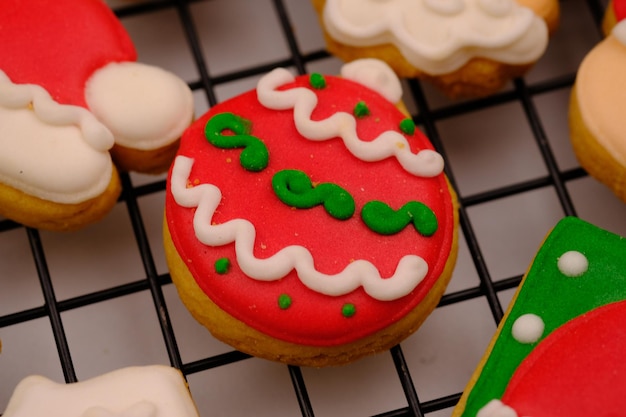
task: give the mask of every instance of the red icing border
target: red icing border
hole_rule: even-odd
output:
[[[36,84],[45,88],[58,103],[85,106],[84,87],[89,77],[98,69],[112,62],[135,61],[137,57],[135,49],[129,36],[117,18],[105,3],[99,0],[3,0],[0,15],[0,67],[14,83],[25,84]]]
[[[212,248],[203,245],[195,238],[191,226],[194,209],[182,208],[174,202],[168,182],[166,201],[167,220],[174,244],[201,288],[223,310],[254,328],[281,340],[312,346],[337,345],[353,341],[373,333],[397,321],[420,303],[442,273],[452,246],[454,226],[453,205],[445,177],[441,174],[433,178],[419,178],[405,172],[394,157],[366,164],[352,156],[338,138],[322,142],[313,142],[301,137],[295,130],[292,110],[277,111],[266,109],[257,102],[256,91],[251,91],[214,107],[191,126],[183,136],[179,154],[195,158],[190,184],[213,183],[222,190],[223,199],[213,219],[216,224],[235,218],[245,218],[253,223],[257,230],[255,253],[256,257],[267,257],[290,244],[303,245],[312,252],[317,270],[330,274],[339,272],[354,259],[366,259],[377,266],[383,277],[392,275],[400,258],[410,253],[422,256],[430,266],[429,273],[412,293],[395,301],[375,301],[360,288],[347,295],[332,297],[313,292],[301,283],[294,272],[276,282],[259,282],[243,276],[235,261],[234,244]],[[319,101],[312,117],[320,120],[338,111],[352,112],[356,103],[364,100],[372,115],[357,120],[357,131],[363,140],[371,140],[385,130],[399,131],[398,125],[406,117],[377,93],[351,81],[326,76],[327,87],[316,91]],[[271,189],[271,175],[280,169],[302,169],[315,182],[332,182],[349,191],[355,199],[357,211],[348,221],[331,218],[321,207],[310,209],[293,209],[280,202]],[[204,139],[204,125],[217,112],[231,112],[252,121],[252,134],[265,142],[270,154],[270,164],[261,174],[245,171],[238,163],[240,150],[222,150],[211,145]],[[438,217],[439,228],[432,237],[421,237],[411,226],[393,236],[383,236],[370,231],[360,219],[360,209],[364,203],[378,198],[397,209],[412,199],[428,204]],[[417,129],[415,134],[407,137],[413,152],[433,147]],[[224,275],[215,274],[214,262],[224,256],[232,261],[230,272]],[[286,310],[279,309],[277,300],[284,292],[292,298],[292,305]],[[356,305],[356,314],[349,318],[342,316],[341,309],[347,303]],[[297,78],[295,85],[309,88],[307,76]]]

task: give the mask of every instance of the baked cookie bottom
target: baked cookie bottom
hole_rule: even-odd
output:
[[[593,177],[610,188],[614,192],[617,197],[626,202],[626,167],[618,162],[597,140],[587,127],[581,115],[577,97],[577,87],[575,83],[570,96],[569,116],[570,140],[576,156],[582,167]]]
[[[166,172],[169,168],[174,158],[180,143],[180,138],[172,143],[163,147],[152,150],[140,150],[121,146],[116,144],[111,150],[111,155],[117,168],[123,172],[128,172],[133,171],[146,174],[160,174]]]
[[[121,185],[116,167],[114,166],[109,184],[102,194],[86,201],[74,204],[68,204],[58,203],[32,196],[5,184],[0,184],[0,215],[29,227],[53,231],[73,231],[100,220],[109,212],[116,203],[121,191]]]
[[[456,200],[453,193],[454,211],[454,232],[451,250],[443,271],[436,283],[419,305],[401,320],[371,335],[351,343],[326,347],[299,345],[274,338],[252,328],[226,312],[214,303],[200,288],[176,249],[171,236],[167,220],[164,220],[163,235],[165,253],[172,280],[176,287],[182,301],[193,317],[210,331],[214,337],[242,352],[258,357],[291,365],[315,367],[336,366],[347,364],[366,356],[388,350],[399,343],[417,330],[427,317],[435,308],[442,296],[451,278],[456,261],[458,249],[458,212],[456,208]]]

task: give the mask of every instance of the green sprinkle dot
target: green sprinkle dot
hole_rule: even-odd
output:
[[[370,111],[367,105],[364,101],[360,101],[355,105],[354,110],[354,114],[357,118],[361,118],[369,115]]]
[[[288,294],[281,294],[278,298],[278,304],[279,308],[284,310],[289,308],[290,307],[292,303],[292,299],[291,298]]]
[[[219,274],[225,274],[229,271],[230,267],[231,264],[229,259],[227,258],[219,258],[215,263],[215,271]]]
[[[315,89],[322,89],[326,87],[326,81],[323,75],[319,73],[311,73],[309,81],[311,86]]]
[[[408,118],[404,119],[400,122],[400,130],[404,133],[408,135],[413,135],[416,129],[415,124],[412,119]]]
[[[342,310],[342,315],[347,318],[349,318],[355,315],[356,313],[356,308],[354,304],[350,303],[347,303],[343,305]]]

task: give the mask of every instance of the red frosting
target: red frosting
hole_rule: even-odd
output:
[[[292,110],[275,111],[263,107],[256,98],[256,91],[251,91],[214,107],[191,126],[183,136],[179,154],[195,159],[190,178],[190,185],[209,183],[218,186],[222,193],[222,200],[212,221],[219,224],[236,218],[246,219],[256,226],[255,257],[269,257],[288,245],[302,245],[312,253],[317,270],[329,274],[338,273],[355,259],[366,259],[378,268],[382,277],[390,277],[403,255],[414,254],[422,257],[429,265],[428,275],[410,294],[394,301],[376,301],[360,288],[343,296],[327,296],[306,288],[293,271],[276,282],[260,282],[244,275],[237,264],[233,244],[217,247],[204,246],[194,235],[192,220],[195,210],[177,205],[168,186],[166,201],[167,222],[175,246],[203,291],[222,309],[255,329],[285,341],[314,346],[336,345],[352,341],[373,333],[399,320],[421,302],[440,276],[451,252],[454,226],[452,200],[444,174],[429,178],[416,177],[406,172],[394,157],[377,162],[364,162],[351,155],[339,138],[318,142],[301,137],[295,129]],[[326,77],[327,86],[322,90],[313,90],[307,76],[297,77],[294,84],[315,91],[319,100],[312,116],[313,120],[324,119],[339,111],[352,113],[357,102],[364,100],[371,114],[358,119],[357,130],[362,140],[371,140],[387,129],[399,132],[399,124],[406,117],[379,94],[351,81],[335,77]],[[333,219],[322,207],[296,209],[281,202],[274,193],[271,183],[273,174],[282,169],[297,169],[306,173],[314,183],[330,182],[338,185],[353,195],[356,205],[355,215],[346,220]],[[246,172],[239,163],[240,149],[225,150],[213,146],[205,139],[204,130],[207,121],[217,113],[231,112],[251,121],[251,134],[264,142],[269,152],[269,165],[261,172]],[[397,234],[386,236],[371,231],[360,218],[360,209],[370,200],[381,200],[396,209],[413,200],[422,202],[432,209],[438,218],[438,229],[431,237],[423,237],[410,225]],[[414,134],[406,135],[413,152],[433,147],[417,129]],[[226,257],[233,263],[228,273],[222,275],[215,272],[215,261]],[[287,294],[292,302],[288,309],[280,309],[277,301],[282,294]],[[350,317],[342,316],[342,306],[354,304],[357,313]]]
[[[622,0],[613,0],[613,8],[616,18],[618,22],[626,18],[626,1]]]
[[[603,306],[570,321],[556,330],[540,343],[522,363],[513,376],[502,399],[503,403],[511,407],[521,416],[546,417],[553,416],[586,417],[590,416],[605,417],[623,416],[626,412],[626,362],[624,358],[626,350],[622,340],[625,332],[623,325],[626,321],[626,300]]]
[[[136,52],[129,36],[119,21],[105,3],[100,0],[3,0],[0,9],[0,67],[14,83],[24,83],[42,85],[58,103],[85,106],[84,89],[86,81],[96,70],[111,62],[136,61]]]

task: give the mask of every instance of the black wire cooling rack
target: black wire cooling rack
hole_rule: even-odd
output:
[[[558,68],[561,60],[575,63],[558,71],[541,71],[542,63],[538,63],[538,72],[514,81],[500,93],[478,100],[448,101],[431,88],[414,80],[405,80],[405,98],[415,120],[447,161],[446,172],[460,196],[460,224],[467,261],[458,265],[452,282],[467,274],[478,278],[469,285],[452,287],[443,297],[437,310],[474,299],[488,306],[491,332],[503,315],[507,301],[505,294],[516,288],[534,252],[523,253],[523,264],[509,268],[494,267],[489,254],[499,242],[485,244],[491,232],[474,212],[477,208],[493,206],[499,216],[506,218],[510,200],[515,205],[516,198],[537,192],[550,194],[551,205],[540,224],[553,224],[563,215],[580,215],[622,235],[626,228],[621,203],[594,181],[574,162],[564,163],[559,148],[567,149],[567,134],[563,132],[566,121],[566,98],[574,81],[577,63],[600,37],[599,26],[606,4],[603,0],[562,0],[562,24],[548,52]],[[237,364],[255,360],[242,353],[229,349],[188,360],[180,352],[180,335],[170,313],[172,302],[166,297],[172,286],[169,275],[154,261],[162,249],[150,228],[160,221],[153,219],[146,221],[145,200],[154,195],[157,206],[165,188],[164,177],[138,179],[131,174],[122,174],[123,191],[117,208],[124,223],[130,230],[141,261],[135,275],[120,284],[114,284],[83,294],[59,297],[56,290],[61,277],[50,269],[51,246],[40,231],[23,227],[6,219],[0,223],[0,273],[0,334],[5,350],[0,356],[0,390],[5,402],[22,371],[11,366],[12,350],[29,350],[24,346],[14,347],[8,330],[44,320],[51,331],[62,376],[67,383],[80,380],[75,363],[75,337],[67,337],[66,326],[68,314],[135,294],[149,294],[155,310],[145,313],[157,320],[167,358],[163,361],[181,370],[188,379],[196,402],[215,388],[194,381],[193,376],[212,372],[227,373]],[[267,1],[279,25],[290,56],[213,74],[214,57],[206,56],[204,42],[221,42],[217,39],[203,39],[194,15],[196,6],[204,2],[227,3],[231,0],[149,0],[144,2],[130,1],[113,3],[112,8],[124,24],[151,14],[169,11],[183,30],[184,45],[191,53],[198,76],[187,80],[197,98],[211,106],[219,102],[219,86],[259,76],[276,67],[291,67],[300,73],[309,72],[311,67],[334,59],[322,47],[303,53],[302,38],[294,14],[299,7],[311,11],[310,20],[316,19],[307,0]],[[449,134],[460,120],[483,120],[486,114],[508,107],[520,108],[518,124],[505,127],[502,136],[521,136],[539,156],[537,174],[473,188],[464,184],[465,172],[469,163],[477,157],[471,153],[473,144],[459,144],[463,140]],[[397,416],[448,415],[458,400],[466,380],[460,380],[448,391],[424,397],[424,383],[415,384],[420,368],[407,362],[408,353],[404,343],[389,352],[397,386],[403,399],[399,406],[376,411],[368,415]],[[349,411],[356,403],[310,396],[308,369],[285,365],[291,387],[280,392],[303,416],[324,415],[357,415]],[[2,302],[15,296],[9,281],[22,278],[11,276],[15,262],[30,263],[23,268],[37,277],[42,298],[28,308],[2,309]],[[203,416],[276,415],[275,411],[265,411],[262,404],[246,414],[240,410],[219,408],[219,398],[214,397],[199,409]],[[26,240],[28,254],[16,259],[10,255],[13,239]],[[487,174],[490,178],[509,175],[508,165],[515,166],[517,147],[510,154],[504,151],[503,158],[511,158],[499,172]],[[527,245],[536,249],[547,227]],[[544,208],[530,209],[531,216],[542,217]],[[108,235],[113,245],[118,234],[114,230]],[[525,221],[512,213],[512,223]],[[234,7],[245,5],[245,1],[231,1]],[[373,374],[365,376],[375,382],[380,375]],[[461,351],[466,347],[460,344],[451,348]],[[9,386],[1,385],[10,373]],[[577,191],[581,180],[585,183],[583,191]],[[578,47],[568,59],[569,48]],[[421,329],[413,337],[422,339]],[[578,26],[581,20],[589,22],[586,26]],[[7,405],[0,402],[0,411]],[[321,407],[323,401],[333,402]]]

